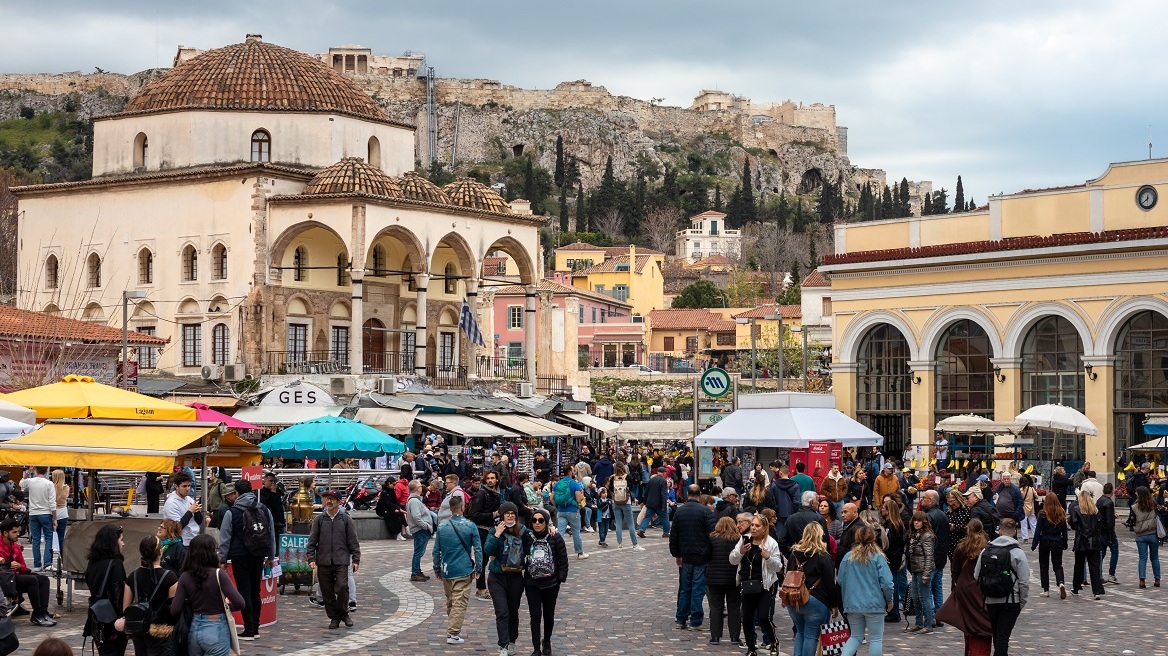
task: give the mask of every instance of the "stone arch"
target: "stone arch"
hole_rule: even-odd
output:
[[[400,320],[399,325],[416,325],[417,321],[417,308],[416,301],[412,300],[402,304],[400,311]]]
[[[299,316],[306,317],[312,315],[312,305],[306,296],[297,294],[290,297],[285,304],[285,314],[288,316]]]
[[[1031,328],[1039,321],[1048,316],[1057,316],[1065,319],[1073,325],[1081,340],[1084,356],[1091,354],[1094,349],[1094,339],[1088,322],[1077,309],[1070,305],[1056,302],[1043,302],[1032,304],[1013,314],[1007,324],[1002,357],[1013,358],[1021,357],[1023,344]]]
[[[345,301],[335,301],[330,308],[329,314],[330,318],[347,320],[351,318],[351,308],[349,303]]]
[[[493,242],[485,251],[490,252],[500,250],[506,253],[515,262],[520,274],[520,280],[522,284],[535,284],[537,279],[537,271],[536,266],[527,249],[515,238],[511,236],[505,236]]]
[[[153,319],[157,318],[157,312],[154,305],[149,301],[141,300],[134,303],[134,308],[131,316],[136,319]]]
[[[460,275],[473,275],[478,270],[473,252],[469,244],[463,236],[456,232],[449,232],[438,241],[430,254],[428,265],[432,274],[437,274],[438,270],[435,266],[438,250],[443,247],[448,247],[453,250]]]
[[[215,314],[222,314],[230,312],[231,308],[231,305],[225,296],[221,294],[215,294],[208,304],[208,313]]]
[[[59,307],[54,303],[49,303],[44,307],[43,312],[50,315],[56,315],[60,314]]]
[[[996,323],[993,319],[977,309],[966,306],[948,308],[934,314],[925,324],[920,346],[919,354],[925,358],[931,360],[935,358],[937,348],[941,337],[950,324],[958,320],[967,319],[978,325],[987,333],[993,353],[992,357],[1002,357],[1004,352],[1001,336]]]
[[[197,300],[189,296],[185,298],[178,304],[176,314],[187,315],[202,314],[202,311]]]
[[[382,169],[381,155],[381,146],[377,136],[371,136],[368,141],[367,152],[367,162],[371,165],[379,169]]]
[[[1105,310],[1098,325],[1091,355],[1100,356],[1114,356],[1115,342],[1122,328],[1131,317],[1141,311],[1153,311],[1168,317],[1168,301],[1160,297],[1144,296],[1116,301]],[[1084,354],[1088,354],[1087,343],[1084,342]]]
[[[458,312],[449,304],[444,304],[439,314],[438,325],[442,327],[452,327],[458,325]]]
[[[135,136],[132,147],[133,151],[132,158],[133,169],[140,169],[145,167],[147,162],[148,140],[146,133],[140,132]]]
[[[86,321],[97,322],[104,322],[105,320],[104,312],[101,305],[96,302],[91,302],[86,307],[83,313],[82,319]]]
[[[803,173],[798,187],[797,193],[802,194],[807,194],[815,192],[822,187],[824,179],[822,171],[817,168],[810,168]]]
[[[839,351],[840,363],[855,363],[858,356],[858,351],[864,337],[871,328],[883,323],[887,323],[900,331],[908,344],[910,353],[910,360],[919,360],[919,352],[917,337],[910,324],[904,317],[890,311],[880,310],[865,313],[848,323],[841,341],[841,347]]]
[[[374,269],[372,259],[374,246],[387,238],[395,240],[403,246],[406,253],[406,261],[410,263],[412,268],[422,267],[422,271],[414,271],[414,273],[428,273],[429,268],[425,249],[416,235],[405,227],[398,225],[390,225],[382,229],[372,236],[362,250],[366,260],[363,268],[370,270]],[[393,265],[387,263],[387,268],[394,269]],[[353,255],[355,261],[358,255]]]
[[[285,256],[287,250],[301,235],[314,228],[322,229],[335,237],[348,249],[348,243],[346,239],[329,226],[321,222],[313,220],[306,220],[288,228],[273,241],[269,249],[269,266],[279,266]]]

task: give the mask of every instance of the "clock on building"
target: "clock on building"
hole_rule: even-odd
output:
[[[1136,201],[1140,208],[1144,210],[1150,210],[1156,205],[1158,198],[1158,194],[1155,188],[1150,185],[1144,185],[1137,190]]]

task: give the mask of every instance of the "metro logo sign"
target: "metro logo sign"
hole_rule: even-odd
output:
[[[700,388],[708,397],[717,398],[723,396],[731,389],[731,380],[729,374],[724,370],[720,368],[710,368],[703,373],[700,379]]]

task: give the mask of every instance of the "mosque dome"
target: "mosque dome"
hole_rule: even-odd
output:
[[[509,205],[499,194],[489,187],[471,178],[461,178],[445,186],[443,190],[453,204],[464,207],[502,213],[510,213]]]
[[[356,157],[349,157],[327,167],[316,174],[308,183],[303,191],[304,195],[333,194],[362,194],[372,196],[399,198],[403,197],[402,189],[398,182],[377,168]]]
[[[451,204],[449,197],[436,185],[424,177],[413,171],[408,171],[400,178],[395,180],[401,187],[402,196],[407,199],[426,202],[446,204]]]

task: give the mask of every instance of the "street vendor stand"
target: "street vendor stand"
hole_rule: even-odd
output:
[[[934,430],[945,434],[971,436],[961,443],[956,443],[951,439],[948,447],[950,452],[950,473],[964,476],[969,467],[981,468],[985,463],[992,463],[996,449],[1007,449],[1013,452],[1013,460],[1020,460],[1022,455],[1021,448],[1033,446],[1034,440],[1018,436],[1028,429],[1028,423],[1024,421],[999,422],[973,414],[964,414],[943,419],[936,424]],[[1039,482],[1044,478],[1040,474]],[[982,441],[975,442],[975,438]]]

